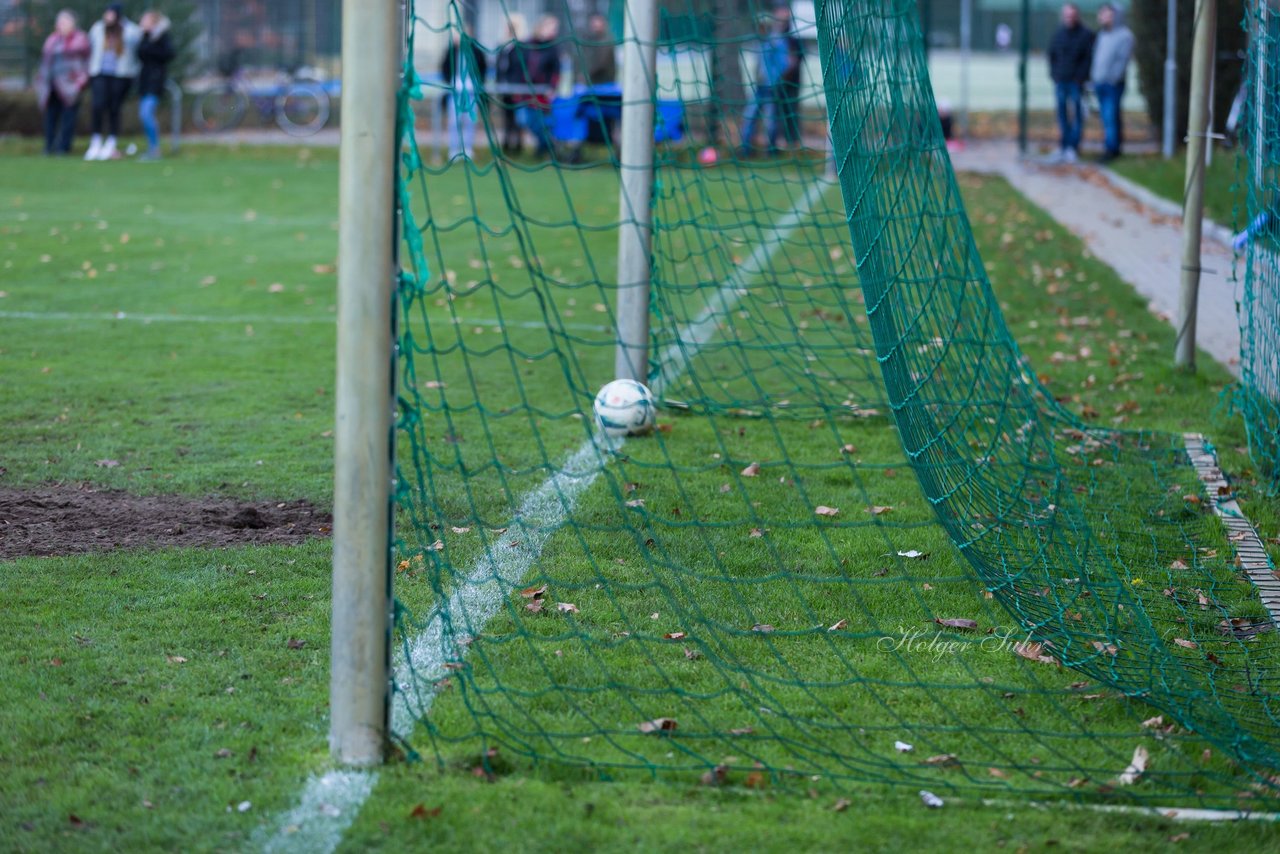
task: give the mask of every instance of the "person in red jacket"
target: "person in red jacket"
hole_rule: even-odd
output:
[[[49,35],[43,46],[41,63],[35,84],[37,100],[45,116],[45,154],[50,155],[61,155],[70,153],[82,91],[88,83],[88,64],[91,48],[87,34],[78,28],[75,14],[65,9],[57,15],[54,32]]]

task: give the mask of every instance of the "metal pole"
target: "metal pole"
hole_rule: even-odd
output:
[[[960,106],[960,139],[968,140],[969,133],[969,111],[971,43],[972,11],[972,0],[961,0],[960,9],[960,30],[959,34],[961,55]]]
[[[1018,137],[1020,154],[1026,156],[1028,148],[1028,66],[1029,62],[1031,17],[1030,12],[1031,0],[1022,0],[1021,17],[1020,59],[1018,68],[1019,90]]]
[[[339,762],[361,765],[381,762],[387,729],[389,674],[391,446],[392,417],[395,212],[395,96],[399,75],[401,3],[396,0],[344,0],[342,21],[343,89],[346,114],[341,126],[339,193],[339,242],[332,623],[330,703],[330,751]]]
[[[166,81],[166,88],[169,94],[171,107],[170,120],[170,152],[175,153],[179,152],[183,115],[183,91],[180,85],[175,81],[171,79]]]
[[[1181,293],[1177,331],[1175,362],[1179,366],[1194,371],[1198,292],[1200,280],[1201,247],[1205,161],[1208,127],[1209,87],[1213,63],[1212,48],[1217,16],[1217,0],[1197,0],[1193,51],[1186,164],[1186,177],[1183,213],[1183,252],[1181,276]]]
[[[1177,0],[1168,0],[1166,29],[1166,59],[1164,65],[1164,104],[1162,154],[1165,159],[1170,159],[1174,156],[1175,136],[1177,88],[1176,84],[1177,68],[1176,52],[1177,46]]]
[[[628,0],[625,11],[621,131],[620,178],[617,317],[618,339],[615,361],[615,378],[628,378],[643,382],[647,380],[651,254],[651,200],[653,173],[657,21],[655,0]]]

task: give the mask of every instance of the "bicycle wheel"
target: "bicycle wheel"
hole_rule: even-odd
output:
[[[285,91],[277,99],[275,105],[276,120],[281,129],[293,136],[309,136],[320,130],[328,120],[330,113],[330,101],[328,95],[320,85],[309,83],[295,83],[288,86]]]
[[[198,128],[207,131],[225,131],[238,126],[243,119],[248,107],[248,96],[237,88],[228,86],[206,92],[197,97],[193,106],[193,121]]]

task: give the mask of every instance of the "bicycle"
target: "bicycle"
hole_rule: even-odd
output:
[[[244,70],[234,70],[221,85],[197,95],[193,107],[193,122],[202,130],[216,132],[234,129],[242,123],[252,105],[263,120],[273,119],[280,128],[291,135],[300,137],[313,135],[327,124],[331,111],[330,86],[322,81],[299,74],[287,76],[285,82],[251,83]]]

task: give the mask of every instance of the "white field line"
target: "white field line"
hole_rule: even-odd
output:
[[[593,484],[605,465],[601,436],[586,440],[555,474],[523,500],[507,532],[519,539],[515,548],[494,544],[459,583],[444,605],[432,610],[423,629],[396,658],[394,681],[402,689],[394,692],[390,731],[398,737],[407,738],[417,719],[428,712],[436,694],[435,684],[446,675],[445,663],[460,659],[464,647],[496,613],[539,558],[548,539],[571,514],[580,496]],[[281,818],[273,834],[262,843],[263,850],[274,852],[332,852],[377,778],[374,772],[346,771],[308,779],[300,804]],[[697,317],[677,334],[677,341],[663,352],[651,387],[657,397],[667,385],[679,378],[719,326],[720,320],[735,305],[751,277],[758,275],[832,183],[820,179],[720,286]],[[339,815],[329,815],[339,788],[349,791]],[[607,449],[619,448],[622,440],[612,440]]]
[[[190,315],[119,312],[100,313],[0,311],[0,319],[69,322],[137,322],[145,325],[157,323],[196,324],[266,325],[278,324],[291,325],[332,325],[336,323],[336,315]],[[432,318],[428,321],[434,325],[476,326],[490,328],[549,329],[546,321],[512,321],[504,322],[491,318]],[[610,328],[607,323],[589,324],[558,323],[554,328],[587,332],[605,332]]]
[[[297,806],[280,817],[274,831],[269,834],[264,827],[252,839],[254,847],[270,854],[281,852],[331,852],[335,850],[378,780],[375,771],[332,770],[319,777],[310,777]]]

